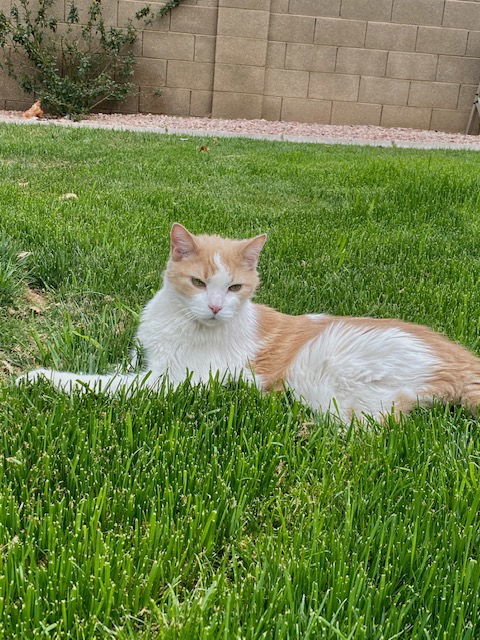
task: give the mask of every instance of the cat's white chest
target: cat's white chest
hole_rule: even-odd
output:
[[[257,350],[257,334],[254,306],[248,303],[243,311],[234,322],[224,323],[211,327],[191,323],[176,312],[164,292],[160,291],[146,306],[138,332],[137,337],[145,352],[146,366],[156,378],[166,373],[171,383],[179,383],[190,375],[192,382],[208,382],[211,375],[223,376],[228,375],[252,379],[250,363],[254,360]]]

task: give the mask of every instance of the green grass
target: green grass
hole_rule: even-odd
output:
[[[35,365],[102,372],[125,360],[141,307],[158,288],[168,251],[167,230],[176,219],[195,231],[243,237],[266,231],[270,235],[260,264],[263,284],[256,299],[289,313],[315,312],[396,317],[426,323],[480,353],[480,157],[473,153],[332,147],[231,140],[219,141],[97,131],[4,126],[0,127],[0,397],[0,638],[155,640],[159,639],[379,639],[474,640],[480,636],[479,506],[480,502],[479,437],[477,423],[460,410],[437,407],[385,426],[341,431],[282,394],[261,395],[242,384],[207,389],[182,387],[161,398],[143,391],[136,398],[65,397],[44,384],[29,388],[14,388],[12,375]],[[24,297],[30,288],[41,296],[40,303]],[[79,198],[61,200],[70,191]],[[206,141],[209,153],[197,150]]]

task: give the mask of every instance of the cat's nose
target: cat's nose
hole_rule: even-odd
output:
[[[222,306],[220,305],[209,304],[209,307],[211,311],[215,314],[217,314],[222,308]]]

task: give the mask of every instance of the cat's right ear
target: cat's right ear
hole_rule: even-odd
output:
[[[171,258],[176,262],[189,257],[197,252],[197,246],[193,235],[182,225],[178,223],[174,223],[171,229],[170,235],[171,245]]]

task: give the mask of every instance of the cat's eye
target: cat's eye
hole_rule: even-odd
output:
[[[235,292],[240,290],[242,286],[242,284],[234,284],[229,287],[229,291]]]
[[[195,287],[200,288],[205,288],[206,286],[205,282],[195,277],[192,277],[191,280],[192,283]]]

